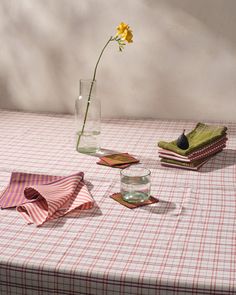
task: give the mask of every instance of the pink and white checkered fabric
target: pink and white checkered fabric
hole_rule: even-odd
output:
[[[161,140],[170,141],[178,137],[183,128],[189,133],[197,124],[191,121],[107,119],[102,121],[102,146],[106,151],[127,152],[140,159],[140,164],[151,170],[152,196],[159,198],[159,203],[131,210],[108,197],[120,189],[120,171],[109,167],[97,165],[97,158],[80,154],[75,151],[74,120],[73,116],[56,115],[45,115],[15,112],[0,111],[0,191],[7,187],[12,172],[17,171],[28,173],[64,176],[75,174],[78,170],[84,172],[84,180],[95,201],[95,205],[89,210],[75,210],[65,218],[59,218],[47,221],[42,227],[28,226],[15,209],[0,210],[0,294],[57,294],[61,295],[82,294],[130,294],[169,294],[236,294],[236,139],[236,124],[228,122],[216,122],[228,127],[228,139],[226,148],[208,161],[198,172],[179,169],[162,167],[159,160],[157,142]],[[211,124],[215,122],[205,122]]]
[[[84,173],[80,172],[66,177],[46,175],[12,172],[10,183],[0,197],[0,207],[3,208],[16,207],[17,210],[28,223],[34,223],[37,225],[41,225],[47,221],[63,216],[75,209],[83,210],[92,208],[94,201],[87,188],[83,180]]]

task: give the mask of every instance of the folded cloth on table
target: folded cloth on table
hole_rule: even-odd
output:
[[[227,127],[223,126],[209,125],[202,123],[198,123],[194,129],[189,133],[186,135],[188,139],[189,143],[189,148],[185,150],[181,149],[177,147],[176,140],[170,142],[160,141],[158,144],[159,147],[163,149],[171,151],[176,153],[179,155],[186,156],[197,150],[226,136]]]
[[[16,209],[28,223],[34,223],[37,225],[42,225],[45,221],[57,218],[65,215],[75,209],[89,209],[93,207],[94,201],[87,188],[84,182],[84,173],[80,172],[69,176],[56,176],[13,172],[8,186],[0,196],[0,207],[3,208],[16,207]]]
[[[180,161],[185,162],[190,162],[202,159],[213,155],[217,153],[226,147],[226,143],[227,139],[226,135],[221,138],[203,147],[198,150],[194,151],[188,155],[187,156],[183,156],[171,151],[163,149],[159,149],[158,151],[159,155],[160,158],[171,159]]]
[[[206,158],[198,160],[188,163],[180,161],[169,159],[161,159],[161,164],[162,166],[171,167],[181,168],[184,169],[197,171],[200,167],[208,161],[211,157],[207,157],[209,158]]]

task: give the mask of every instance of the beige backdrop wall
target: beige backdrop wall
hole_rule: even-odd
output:
[[[98,93],[102,101],[102,116],[107,117],[138,117],[205,120],[225,120],[236,121],[236,0],[230,0],[109,0],[0,0],[0,107],[19,110],[73,113],[75,98],[78,94],[80,78],[90,78],[100,51],[108,38],[115,32],[115,28],[120,21],[125,21],[132,27],[134,34],[134,43],[127,46],[122,53],[118,52],[116,44],[111,45],[104,54],[97,73]]]

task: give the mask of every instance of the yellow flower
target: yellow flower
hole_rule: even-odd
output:
[[[131,43],[134,41],[132,40],[133,36],[132,31],[128,25],[128,24],[121,22],[117,28],[117,35],[119,35],[120,36],[122,40],[129,42],[127,43]]]
[[[125,32],[124,31],[128,29],[130,27],[128,25],[122,22],[121,22],[117,28],[117,35],[121,35]]]
[[[134,41],[132,40],[133,36],[132,31],[129,29],[127,29],[127,31],[126,29],[122,35],[122,39],[126,40],[128,43],[132,43]]]

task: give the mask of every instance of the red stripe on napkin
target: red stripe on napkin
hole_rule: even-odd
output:
[[[24,191],[25,187],[30,186],[49,183],[50,182],[63,178],[62,176],[40,175],[42,174],[33,174],[17,172],[13,172],[11,175],[10,183],[3,193],[0,196],[0,207],[3,208],[15,207],[27,201],[26,196],[25,198]]]
[[[16,209],[28,223],[34,223],[37,225],[41,225],[46,221],[60,217],[75,209],[89,209],[93,207],[94,201],[87,188],[83,180],[84,174],[81,172],[76,174],[65,177],[19,173],[14,173],[7,190],[3,193],[4,197],[0,200],[6,205],[14,206],[21,201],[21,205],[17,205]],[[9,200],[5,199],[9,196]]]

